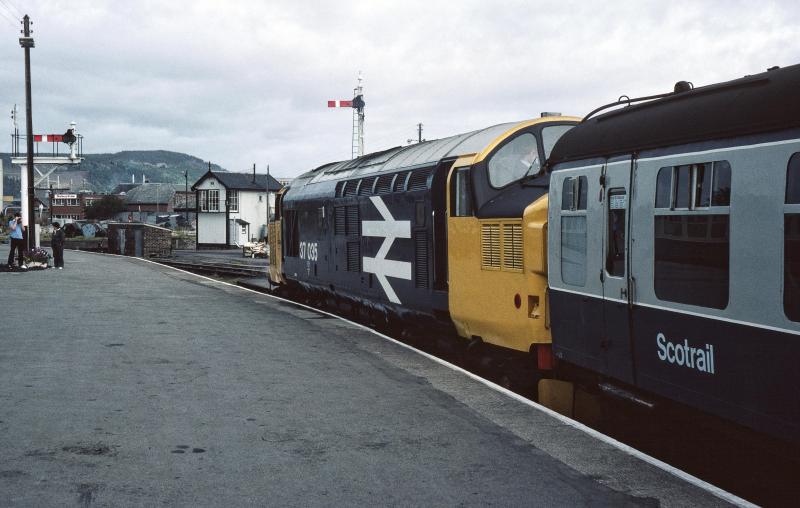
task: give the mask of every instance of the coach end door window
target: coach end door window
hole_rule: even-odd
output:
[[[800,153],[796,153],[790,159],[787,171],[787,182],[784,221],[784,296],[783,301],[785,314],[792,321],[800,321]]]

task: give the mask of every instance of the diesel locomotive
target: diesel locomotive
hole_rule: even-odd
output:
[[[378,327],[411,322],[424,327],[448,327],[470,345],[499,349],[525,358],[539,373],[539,400],[567,414],[574,405],[573,373],[682,403],[790,441],[800,442],[800,400],[792,396],[800,380],[800,236],[800,65],[696,89],[682,81],[672,93],[614,104],[618,108],[582,119],[546,113],[536,120],[498,125],[453,137],[401,147],[319,167],[296,178],[278,197],[275,221],[270,224],[270,281],[361,315]]]
[[[547,174],[541,169],[559,137],[579,122],[578,118],[543,113],[540,119],[497,125],[465,134],[374,153],[356,159],[325,165],[297,177],[279,198],[277,217],[270,232],[271,252],[270,278],[274,281],[356,311],[378,326],[410,321],[425,327],[449,326],[466,339],[526,353],[535,352],[543,370],[552,367],[551,340],[545,311],[546,269]]]

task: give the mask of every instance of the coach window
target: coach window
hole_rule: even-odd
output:
[[[588,182],[585,176],[565,179],[562,189],[561,224],[561,278],[567,284],[578,286],[584,286],[586,281],[587,234],[586,221],[586,202]]]
[[[471,196],[471,188],[469,178],[469,167],[457,168],[452,175],[451,182],[451,204],[452,216],[458,217],[473,216],[473,208]]]
[[[731,169],[727,160],[661,168],[656,180],[654,239],[654,285],[656,296],[661,300],[720,309],[727,308],[729,296],[729,252]]]
[[[527,174],[538,174],[540,167],[538,156],[538,146],[535,135],[529,133],[524,133],[507,143],[492,156],[488,163],[488,172],[490,184],[497,189],[520,179]]]
[[[793,321],[800,321],[800,153],[795,153],[790,159],[787,171],[784,228],[784,310],[787,317]]]

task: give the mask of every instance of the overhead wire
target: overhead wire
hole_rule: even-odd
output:
[[[10,0],[0,0],[0,8],[1,6],[0,13],[1,13],[5,10],[7,15],[4,16],[5,18],[10,20],[14,25],[15,27],[19,28],[22,23],[23,16],[19,10],[7,3]]]
[[[4,7],[4,9],[0,9],[0,15],[11,23],[16,27],[19,20],[14,12],[5,4],[5,0],[0,0],[0,7]]]
[[[8,14],[4,11],[0,9],[0,16],[11,24],[14,28],[18,28],[18,21],[15,21],[13,17]]]
[[[22,18],[23,14],[21,10],[20,9],[16,7],[17,6],[10,1],[12,0],[0,0],[0,2],[8,7],[10,12],[16,17]]]

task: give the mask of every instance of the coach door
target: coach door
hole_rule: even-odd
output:
[[[630,303],[632,296],[632,287],[629,269],[630,215],[631,159],[610,162],[606,165],[600,178],[602,198],[602,206],[597,209],[602,210],[603,246],[602,252],[603,260],[600,278],[602,282],[604,328],[600,346],[605,359],[606,373],[610,376],[633,384],[632,356],[630,334]],[[599,225],[595,219],[594,224]]]

